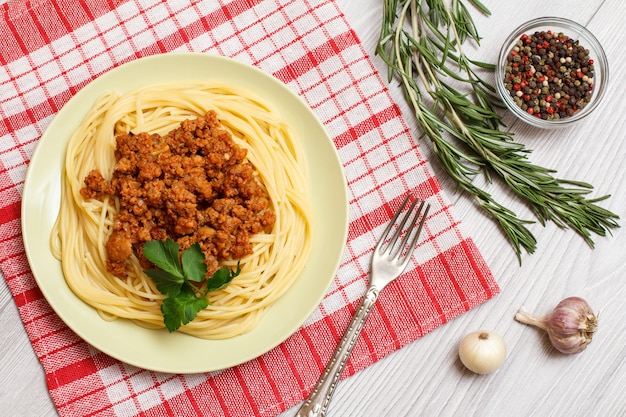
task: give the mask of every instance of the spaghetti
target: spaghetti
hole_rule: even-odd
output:
[[[121,279],[107,271],[107,241],[112,232],[120,201],[114,196],[104,196],[100,199],[85,199],[80,191],[88,174],[96,168],[106,179],[111,177],[116,162],[114,154],[117,134],[147,132],[164,135],[178,127],[185,120],[201,117],[211,111],[216,113],[223,128],[230,132],[236,144],[247,150],[247,159],[254,167],[268,195],[271,209],[275,214],[275,222],[270,232],[250,235],[251,252],[240,259],[241,272],[226,288],[208,294],[209,305],[194,320],[178,330],[204,339],[220,339],[232,337],[252,330],[267,309],[290,287],[303,269],[311,248],[311,211],[308,198],[307,168],[302,149],[290,129],[268,105],[247,91],[229,85],[204,82],[173,82],[148,86],[126,94],[107,94],[98,99],[68,143],[62,181],[62,192],[60,212],[51,234],[52,253],[61,261],[66,281],[73,292],[85,302],[95,308],[105,320],[124,318],[148,328],[164,328],[160,306],[164,297],[150,278],[145,275],[138,259],[133,255],[126,263],[127,275]],[[227,259],[220,263],[233,269],[238,264],[236,259]]]

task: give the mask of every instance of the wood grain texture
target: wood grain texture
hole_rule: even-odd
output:
[[[626,296],[626,231],[623,226],[608,237],[596,237],[594,250],[572,231],[564,231],[551,223],[531,226],[538,240],[537,253],[524,256],[521,267],[512,249],[493,222],[484,215],[467,195],[454,193],[454,184],[439,167],[411,117],[411,111],[395,82],[390,88],[423,152],[432,162],[432,168],[448,191],[466,233],[474,239],[502,289],[501,294],[339,384],[329,409],[329,416],[340,417],[422,416],[541,417],[559,416],[612,417],[626,416],[626,321],[624,317],[624,300]],[[622,226],[626,217],[626,106],[622,85],[626,85],[626,30],[626,3],[621,0],[594,0],[579,2],[526,0],[522,1],[483,0],[492,13],[489,17],[473,12],[482,40],[480,47],[468,51],[474,58],[495,62],[501,40],[513,28],[534,17],[553,15],[572,19],[588,27],[604,46],[610,65],[610,87],[604,103],[579,126],[556,131],[544,131],[531,128],[507,115],[505,120],[518,141],[534,151],[528,157],[534,163],[556,169],[558,177],[585,181],[595,185],[594,196],[613,194],[600,205],[620,214]],[[57,415],[48,396],[43,372],[29,342],[8,289],[3,280],[0,286],[0,310],[5,326],[0,341],[0,415],[49,417]],[[565,356],[552,349],[542,331],[513,321],[513,317],[519,306],[538,313],[548,313],[559,300],[570,295],[583,296],[600,314],[599,330],[589,348],[581,354]],[[464,334],[482,328],[499,332],[507,342],[508,356],[502,368],[493,374],[480,376],[465,370],[457,356],[458,343]],[[380,0],[336,0],[384,78],[387,70],[374,52],[380,26],[382,6]],[[530,217],[529,209],[495,183],[491,190],[495,197],[523,216]],[[281,417],[294,416],[295,408],[282,413]]]

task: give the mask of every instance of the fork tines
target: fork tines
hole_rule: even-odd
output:
[[[412,195],[407,194],[399,207],[385,229],[376,249],[382,253],[390,257],[399,257],[405,254],[410,255],[416,245],[429,211],[431,205],[422,200],[418,206],[419,199],[414,198],[407,210],[404,210]],[[399,219],[399,222],[392,235],[389,233]],[[398,243],[401,234],[402,238],[399,244]]]

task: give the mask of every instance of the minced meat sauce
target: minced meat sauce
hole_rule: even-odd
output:
[[[204,118],[183,121],[180,127],[163,136],[146,133],[116,135],[115,165],[111,180],[107,182],[98,170],[91,170],[80,193],[87,199],[94,198],[100,199],[105,195],[119,196],[120,208],[114,222],[113,231],[106,244],[108,271],[119,277],[126,277],[126,261],[134,252],[144,268],[150,268],[151,264],[142,254],[143,242],[173,238],[183,251],[197,241],[205,254],[209,277],[217,268],[220,261],[229,258],[238,259],[251,252],[250,235],[271,229],[275,221],[275,214],[270,209],[267,194],[257,178],[254,167],[245,160],[247,150],[237,145],[221,126],[214,111],[209,111]]]

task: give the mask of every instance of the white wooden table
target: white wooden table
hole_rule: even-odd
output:
[[[615,229],[613,236],[597,237],[594,250],[572,231],[564,231],[552,224],[531,226],[539,242],[535,255],[525,255],[521,267],[511,248],[497,228],[465,194],[454,194],[454,184],[438,166],[426,141],[421,146],[450,195],[467,234],[474,239],[502,289],[501,294],[339,384],[329,411],[329,416],[467,416],[498,417],[595,416],[609,417],[626,416],[626,322],[624,315],[626,292],[626,228]],[[531,18],[550,15],[569,18],[587,26],[604,46],[610,64],[610,88],[603,105],[579,126],[558,131],[544,131],[531,128],[507,116],[505,120],[515,134],[515,139],[534,151],[528,158],[534,163],[556,169],[559,177],[587,181],[595,186],[595,196],[613,194],[602,205],[626,219],[626,57],[626,4],[623,0],[553,1],[526,0],[522,1],[483,0],[492,13],[490,18],[473,12],[482,40],[480,48],[467,51],[476,58],[495,63],[500,41],[512,28]],[[0,312],[3,323],[0,341],[0,416],[55,416],[56,412],[48,394],[42,368],[34,353],[5,282],[0,280]],[[539,312],[548,312],[560,299],[572,295],[583,296],[600,312],[600,326],[592,344],[582,354],[566,356],[553,351],[542,331],[515,322],[513,316],[520,305]],[[505,338],[509,351],[505,365],[494,374],[479,376],[465,370],[457,356],[458,342],[465,333],[483,328],[494,330]],[[374,53],[380,27],[382,5],[380,0],[336,0],[384,77],[387,69]],[[530,217],[527,207],[513,199],[498,186],[492,186],[493,195],[526,218]],[[395,83],[389,87],[419,139],[420,135],[401,92]],[[296,414],[293,408],[280,415],[286,417]]]

